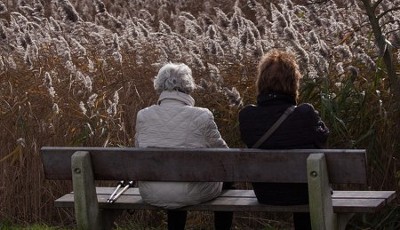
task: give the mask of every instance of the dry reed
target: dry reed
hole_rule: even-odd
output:
[[[369,36],[370,32],[365,16],[357,1],[347,3],[330,1],[322,4],[298,4],[303,1],[204,1],[180,1],[116,0],[96,0],[93,6],[91,1],[65,0],[46,0],[24,1],[2,0],[0,4],[0,138],[2,147],[0,151],[0,219],[18,223],[46,222],[66,226],[74,224],[71,210],[54,209],[53,201],[57,196],[71,190],[71,183],[44,180],[39,154],[40,147],[48,145],[55,146],[133,146],[134,120],[138,110],[155,102],[157,96],[152,88],[152,79],[161,64],[168,62],[184,62],[191,67],[199,87],[194,96],[198,105],[212,109],[223,136],[231,147],[243,147],[238,134],[237,113],[244,105],[255,102],[254,78],[257,61],[263,53],[272,48],[293,50],[298,56],[304,77],[301,88],[301,101],[314,103],[332,131],[329,146],[333,148],[367,148],[369,155],[370,186],[375,189],[398,189],[400,178],[397,133],[390,128],[398,121],[397,112],[391,108],[392,97],[379,54]],[[244,223],[248,226],[287,226],[284,220],[275,222],[273,217],[245,214],[236,216],[237,227]],[[392,44],[399,44],[399,11],[393,11],[382,26]],[[393,1],[383,0],[378,10],[382,11],[399,4],[399,0]],[[194,215],[194,222],[207,222],[208,216]],[[136,216],[147,223],[151,222],[145,213]],[[398,69],[400,53],[395,49]],[[368,223],[370,227],[379,222]],[[160,214],[153,214],[155,220]],[[388,221],[390,226],[396,225]]]

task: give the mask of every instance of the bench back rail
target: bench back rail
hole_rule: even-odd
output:
[[[365,150],[318,149],[292,150],[229,149],[213,149],[209,148],[197,149],[170,149],[148,148],[106,148],[42,147],[42,158],[46,179],[67,180],[72,179],[70,159],[73,154],[78,151],[86,151],[90,153],[94,176],[96,180],[138,180],[161,181],[213,181],[258,182],[307,183],[307,174],[306,159],[312,153],[324,153],[326,157],[330,183],[337,184],[366,184],[367,179]]]

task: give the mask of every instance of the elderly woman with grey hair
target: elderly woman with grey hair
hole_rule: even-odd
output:
[[[196,87],[191,70],[187,65],[168,63],[161,68],[154,80],[154,88],[160,95],[157,104],[143,109],[138,112],[136,122],[136,126],[135,143],[136,147],[168,147],[205,148],[209,147],[216,148],[228,148],[227,144],[222,138],[215,122],[213,115],[209,109],[194,106],[195,101],[190,95]],[[201,203],[213,199],[219,195],[222,189],[223,184],[220,182],[163,182],[141,181],[138,184],[140,193],[144,201],[150,204],[168,209],[168,229],[184,229],[186,221],[187,212],[183,211],[173,210],[181,207]],[[232,220],[232,212],[215,212],[214,223],[216,229],[230,229]]]

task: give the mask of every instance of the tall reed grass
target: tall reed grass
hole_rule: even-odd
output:
[[[90,1],[66,0],[0,0],[0,179],[0,219],[18,223],[42,222],[68,226],[74,222],[71,210],[54,209],[53,201],[56,197],[71,190],[71,183],[44,180],[39,154],[40,146],[133,146],[135,116],[138,110],[155,102],[157,97],[153,89],[152,79],[161,65],[166,62],[184,62],[191,67],[199,88],[194,95],[197,105],[211,108],[223,136],[231,147],[243,147],[238,134],[237,112],[245,105],[256,101],[254,84],[256,66],[260,57],[271,48],[287,49],[296,52],[304,76],[301,87],[301,102],[309,102],[314,104],[331,130],[329,148],[366,148],[368,152],[370,189],[398,189],[400,181],[398,131],[391,128],[399,122],[398,111],[390,105],[399,98],[393,98],[381,57],[374,43],[367,18],[359,1],[314,3],[290,0],[280,1],[197,1],[101,0]],[[400,52],[399,11],[394,10],[383,19],[382,27],[393,47],[399,69]],[[354,225],[384,229],[399,228],[399,223],[394,221],[400,213],[396,208],[377,218],[357,218]],[[285,220],[251,214],[236,216],[238,226],[244,222],[250,226],[256,224],[273,227],[285,225]],[[383,0],[378,10],[383,11],[400,4],[398,0]],[[146,222],[145,213],[137,216]]]

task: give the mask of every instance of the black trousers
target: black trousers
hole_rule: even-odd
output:
[[[169,210],[167,211],[168,219],[168,230],[184,230],[185,228],[187,213],[187,211]],[[233,214],[232,212],[214,212],[214,226],[216,230],[229,230],[231,229]]]
[[[308,189],[307,184],[280,183],[253,183],[252,185],[258,201],[259,203],[273,205],[295,205],[308,204]],[[293,213],[293,219],[295,230],[311,230],[311,221],[309,213]]]
[[[311,224],[310,213],[293,213],[293,218],[294,226],[296,230],[311,230]]]

